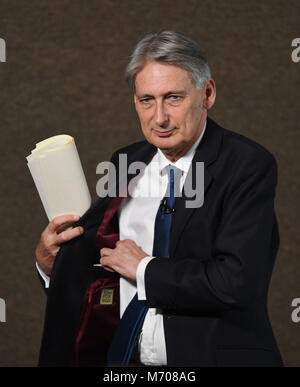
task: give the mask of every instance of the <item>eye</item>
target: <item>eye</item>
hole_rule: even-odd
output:
[[[178,95],[169,95],[167,98],[167,102],[173,105],[177,105],[178,104],[182,101],[182,97]]]
[[[146,106],[150,104],[152,102],[152,98],[148,97],[147,97],[140,99],[140,103]]]

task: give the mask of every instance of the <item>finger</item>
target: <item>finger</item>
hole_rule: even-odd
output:
[[[80,216],[76,214],[64,214],[62,215],[56,216],[56,217],[52,219],[52,220],[47,227],[49,232],[55,232],[63,225],[67,223],[71,224],[79,220],[80,218]]]
[[[56,244],[60,245],[62,243],[66,242],[79,236],[83,234],[84,230],[83,227],[74,227],[76,228],[69,229],[60,233],[56,238]]]
[[[100,258],[100,262],[102,266],[106,266],[111,268],[112,270],[114,265],[113,262],[113,257],[112,257],[108,255],[107,256],[103,256]]]
[[[101,249],[100,250],[100,255],[101,257],[111,255],[114,250],[109,248],[103,248]]]

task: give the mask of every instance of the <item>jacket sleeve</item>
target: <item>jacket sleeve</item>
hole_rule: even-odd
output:
[[[279,242],[276,217],[274,211],[274,200],[277,181],[277,168],[276,161],[271,154],[259,154],[238,166],[231,178],[225,193],[222,213],[213,243],[211,256],[200,259],[196,257],[187,257],[181,260],[155,258],[148,263],[145,273],[146,299],[149,307],[153,307],[178,311],[189,309],[200,311],[208,310],[216,312],[236,308],[243,308],[258,298],[266,295],[267,289]]]

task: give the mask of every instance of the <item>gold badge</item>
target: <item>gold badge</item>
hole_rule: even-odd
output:
[[[101,305],[112,305],[113,303],[113,301],[114,289],[103,289],[101,293],[100,302]]]

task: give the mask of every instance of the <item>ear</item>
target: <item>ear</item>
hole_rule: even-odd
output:
[[[207,109],[208,110],[213,106],[216,98],[216,85],[213,79],[209,79],[204,87],[205,97],[203,103],[203,107]]]

